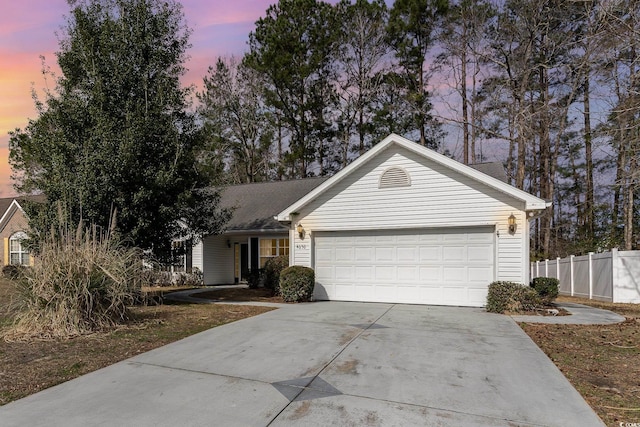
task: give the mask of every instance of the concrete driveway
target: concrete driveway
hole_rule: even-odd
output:
[[[482,309],[384,304],[318,302],[290,306],[210,330],[87,375],[0,408],[0,423],[4,426],[42,425],[87,426],[265,426],[269,425],[404,426],[597,426],[603,424],[582,398],[552,363],[509,317],[485,313]]]

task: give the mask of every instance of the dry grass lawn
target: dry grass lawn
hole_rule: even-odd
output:
[[[520,324],[525,331],[558,367],[608,426],[617,426],[621,423],[640,423],[640,304],[614,304],[567,297],[559,297],[558,301],[574,302],[614,311],[626,317],[627,321],[614,325],[562,325]]]

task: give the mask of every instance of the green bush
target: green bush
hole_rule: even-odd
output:
[[[75,231],[62,224],[58,230],[54,230],[41,240],[34,266],[27,268],[17,281],[21,299],[21,306],[13,329],[5,333],[5,338],[14,339],[69,337],[93,332],[122,323],[129,318],[128,306],[135,302],[141,293],[141,283],[144,277],[141,251],[121,245],[110,232],[102,232],[96,227],[85,228],[79,225]]]
[[[559,280],[555,278],[545,277],[538,277],[533,280],[531,286],[537,293],[545,304],[550,304],[557,298],[559,291]]]
[[[289,256],[284,255],[276,257],[267,260],[264,266],[264,286],[273,290],[277,295],[279,292],[279,285],[280,275],[282,271],[289,266]]]
[[[315,287],[315,274],[313,269],[307,267],[297,266],[290,266],[281,271],[279,286],[281,296],[285,302],[296,302],[309,301],[313,295],[314,285]]]
[[[254,289],[258,288],[263,282],[264,280],[264,274],[263,269],[254,269],[249,272],[247,279],[247,281],[249,288]]]
[[[518,283],[503,281],[496,281],[489,285],[486,308],[487,311],[496,313],[528,311],[533,310],[541,306],[542,301],[535,290]]]

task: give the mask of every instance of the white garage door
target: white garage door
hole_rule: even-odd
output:
[[[482,306],[486,303],[487,287],[494,279],[494,238],[493,227],[423,230],[348,232],[314,232],[316,286],[315,299],[467,306]]]

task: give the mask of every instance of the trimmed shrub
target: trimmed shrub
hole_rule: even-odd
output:
[[[247,282],[250,289],[255,289],[259,287],[264,281],[264,274],[263,269],[259,269],[255,270],[251,270],[247,278]]]
[[[514,312],[534,310],[541,305],[541,299],[535,290],[518,283],[502,281],[496,281],[489,285],[486,308],[487,312],[502,313],[506,311]]]
[[[141,292],[141,283],[144,277],[141,251],[121,245],[110,232],[101,232],[98,227],[85,228],[80,224],[75,231],[62,224],[58,230],[53,230],[40,241],[35,265],[25,270],[18,280],[18,287],[20,291],[21,305],[14,327],[4,335],[6,339],[50,338],[75,336],[93,332],[122,323],[129,318],[128,306],[135,302]]]
[[[537,293],[545,304],[550,304],[557,298],[559,291],[559,280],[555,278],[545,277],[538,277],[533,279],[531,286]]]
[[[313,295],[314,285],[315,287],[315,274],[313,269],[307,267],[297,266],[290,266],[281,271],[279,286],[281,296],[285,302],[296,302],[309,301]]]
[[[267,260],[264,266],[264,286],[273,290],[277,295],[279,292],[279,285],[280,275],[282,271],[289,266],[289,257],[285,255],[275,257]]]

